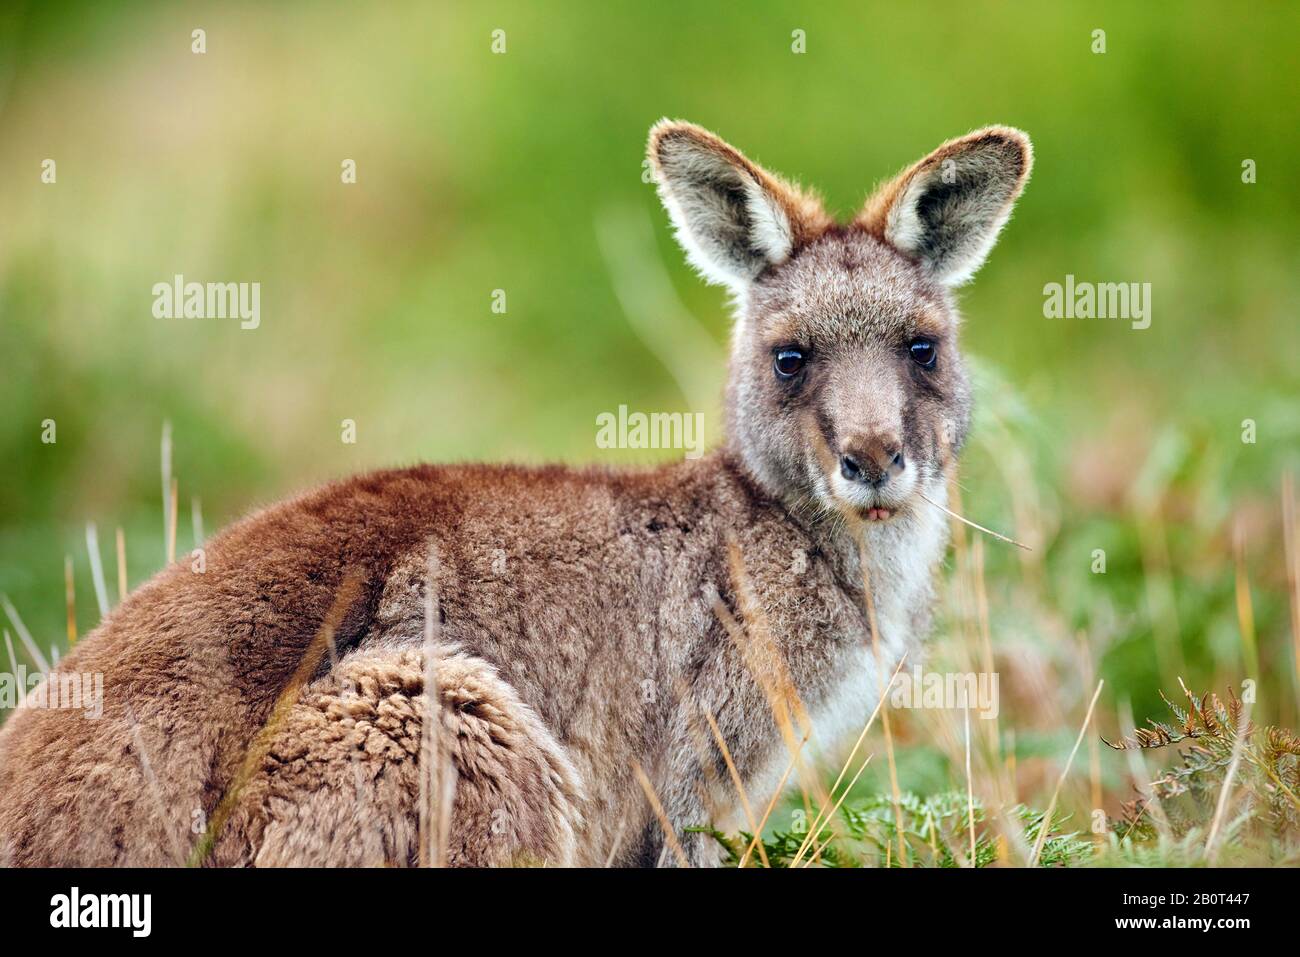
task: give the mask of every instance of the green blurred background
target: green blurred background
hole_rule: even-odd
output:
[[[989,264],[963,295],[966,351],[978,362],[981,411],[961,481],[967,514],[1035,544],[1031,557],[988,541],[986,577],[998,653],[1041,656],[1067,722],[1036,714],[1032,680],[1012,721],[1029,749],[1034,722],[1071,739],[1091,689],[1060,644],[1082,631],[1108,684],[1102,729],[1114,732],[1116,706],[1130,699],[1140,718],[1182,677],[1201,690],[1259,677],[1268,715],[1293,721],[1297,699],[1279,490],[1300,449],[1300,351],[1295,346],[1300,210],[1296,5],[944,3],[525,3],[35,4],[9,6],[0,23],[0,585],[44,646],[65,643],[64,556],[72,556],[79,632],[97,621],[83,529],[96,521],[114,598],[113,529],[124,529],[132,586],[164,561],[158,441],[165,419],[173,426],[182,555],[191,547],[190,502],[197,497],[209,532],[256,506],[327,478],[385,464],[468,459],[651,462],[675,453],[607,452],[595,447],[595,415],[617,409],[704,410],[714,433],[727,327],[723,291],[703,286],[683,264],[641,165],[646,131],[660,116],[687,118],[715,130],[760,162],[822,190],[830,207],[850,215],[875,183],[952,136],[993,121],[1025,128],[1036,143],[1036,173]],[[261,282],[261,324],[153,319],[151,286],[178,273],[197,281]],[[1142,332],[1121,321],[1044,319],[1043,286],[1069,275],[1093,282],[1151,282],[1154,321]],[[1255,635],[1244,642],[1233,542],[1239,542]],[[41,420],[57,420],[57,444],[41,444]],[[356,160],[357,184],[339,182],[343,160]],[[341,420],[356,420],[357,443],[340,441]],[[40,182],[44,159],[57,161],[57,183]],[[1090,571],[1095,548],[1107,552],[1106,575]],[[1242,420],[1256,420],[1258,441],[1242,443]],[[206,30],[206,54],[190,52],[196,28]],[[1241,182],[1245,159],[1256,161],[1258,183]],[[1094,29],[1106,30],[1106,53],[1092,53]],[[792,53],[792,31],[805,31],[806,53]],[[496,289],[506,291],[507,312],[491,311]],[[505,31],[506,53],[490,49],[496,29]]]

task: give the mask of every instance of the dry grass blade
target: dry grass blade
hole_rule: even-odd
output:
[[[873,757],[870,753],[864,760],[856,773],[841,793],[834,806],[826,816],[826,822],[832,820]],[[808,861],[803,865],[806,867],[811,865],[834,837],[833,832],[816,850],[815,854],[810,856]],[[816,833],[820,828],[819,824],[817,830],[810,829],[810,836],[815,838]],[[791,866],[798,866],[798,856]]]
[[[0,595],[0,601],[8,618],[30,658],[42,673],[46,673],[51,669],[49,663],[32,638],[30,633],[7,595]]]
[[[108,615],[110,608],[104,572],[97,534],[97,528],[94,522],[88,522],[86,526],[86,538],[87,548],[92,574],[92,580],[101,620]]]
[[[971,868],[977,866],[973,789],[973,779],[971,757],[970,739],[969,708],[963,708],[963,714],[965,737],[965,768],[967,788],[969,847],[969,859]]]
[[[878,694],[880,701],[884,701],[888,685],[884,684],[879,647],[880,631],[868,566],[864,531],[859,521],[849,515],[848,519],[857,525],[858,550],[865,602],[867,609],[873,655],[877,674]],[[898,840],[900,866],[908,866],[901,808],[901,796],[894,753],[892,733],[887,709],[882,709],[880,713],[891,787],[891,794]]]
[[[1066,764],[1058,780],[1047,809],[1044,815],[1028,866],[1036,867],[1048,834],[1056,804],[1062,787],[1070,771],[1073,761],[1092,718],[1094,709],[1104,684],[1104,679],[1099,681]]]
[[[857,754],[871,727],[884,704],[884,698],[881,696],[854,744],[845,762],[830,789],[830,794],[833,795],[839,786]],[[810,835],[815,835],[819,830],[826,811],[827,801],[820,809],[809,831]],[[891,677],[890,686],[895,680],[907,657],[904,653]],[[811,838],[805,838],[795,859],[795,865],[806,849]]]
[[[169,510],[167,528],[167,560],[168,566],[175,561],[178,513],[178,491],[177,480],[173,476],[171,483],[169,501]]]
[[[202,547],[205,541],[204,526],[201,507],[201,501],[199,497],[192,497],[191,508],[191,512],[193,539],[194,546],[197,548]]]
[[[627,822],[626,815],[620,819],[619,825],[604,865],[607,869],[611,867],[617,855],[618,850],[620,849]]]
[[[1206,843],[1206,856],[1210,865],[1214,866],[1217,860],[1218,852],[1217,840],[1222,822],[1226,811],[1233,782],[1240,764],[1248,735],[1250,706],[1246,705],[1239,719],[1229,765],[1219,795],[1214,816]]]
[[[795,685],[783,653],[768,628],[766,615],[745,568],[739,545],[734,535],[727,536],[729,575],[745,625],[741,626],[730,614],[720,596],[715,595],[714,611],[741,652],[743,662],[763,691],[789,752],[795,754],[801,730],[808,736],[813,732],[812,722]],[[820,801],[827,801],[829,796],[819,775],[811,772],[800,763],[796,768],[806,813],[811,814],[810,788]]]
[[[1288,471],[1283,474],[1282,488],[1283,537],[1287,568],[1286,573],[1290,605],[1296,694],[1300,699],[1300,541],[1300,525],[1297,521],[1297,516],[1293,474]]]
[[[16,676],[18,674],[15,654],[10,633],[6,628],[3,633],[9,662],[9,673]]]
[[[70,555],[65,555],[65,595],[66,617],[66,635],[69,648],[76,644],[77,637],[77,629],[75,607],[75,589],[73,573],[73,563]]]
[[[724,738],[713,716],[708,710],[704,710],[704,715],[725,762],[726,766],[734,784],[745,816],[752,833],[757,833],[757,823],[741,778],[733,760]],[[760,841],[758,849],[764,867],[770,867],[770,863],[767,858],[764,847]]]
[[[715,596],[713,603],[713,612],[741,651],[743,663],[763,692],[773,716],[774,721],[790,754],[795,755],[799,747],[799,736],[790,712],[797,704],[792,704],[788,694],[783,692],[769,673],[770,669],[764,667],[751,652],[751,647],[744,631],[727,609],[721,598]],[[801,793],[806,807],[810,807],[807,790],[804,784],[805,768],[796,761],[796,768],[799,772]],[[811,733],[811,727],[807,726],[805,738]],[[814,784],[820,782],[813,775]]]
[[[746,864],[757,843],[761,842],[761,833],[777,803],[789,777],[798,762],[799,755],[808,739],[808,735],[805,735],[795,752],[781,777],[762,817],[759,821],[748,847],[738,862],[738,868],[743,868]]]
[[[696,781],[696,791],[704,808],[704,812],[708,820],[717,820],[724,812],[717,801],[725,791],[724,784],[715,767],[714,748],[704,727],[705,722],[699,719],[707,714],[707,709],[695,698],[687,681],[681,676],[677,676],[673,682],[676,695],[676,701],[685,718],[684,726],[687,741],[694,751],[703,781]]]
[[[1236,611],[1245,654],[1245,665],[1247,675],[1260,675],[1254,612],[1245,558],[1245,534],[1239,522],[1234,529],[1233,537],[1235,574],[1234,578]]]
[[[800,866],[805,869],[809,868],[820,861],[825,851],[834,839],[836,835],[832,832],[826,839],[815,847],[813,852],[809,857],[807,861]]]
[[[1101,777],[1100,741],[1099,735],[1090,735],[1089,740],[1089,795],[1091,808],[1103,808],[1103,791]],[[1076,635],[1079,645],[1085,686],[1096,676],[1096,668],[1087,632],[1079,630]],[[1104,835],[1095,834],[1098,850],[1104,842]]]
[[[169,419],[163,422],[160,444],[160,456],[164,529],[164,555],[167,560],[167,564],[171,564],[171,553],[167,547],[167,542],[172,510],[170,498],[172,486],[172,428]]]
[[[962,516],[943,505],[932,500],[918,490],[916,493],[921,499],[962,523],[991,536],[996,539],[1006,542],[1027,551],[1032,551],[1030,546],[1004,535],[991,530]]]
[[[787,711],[804,730],[811,730],[811,720],[791,677],[785,658],[769,630],[765,613],[746,570],[738,541],[730,534],[727,541],[729,574],[745,627],[729,614],[719,595],[715,597],[715,611],[721,608],[723,623],[734,639],[738,639],[747,664],[764,686],[771,689],[785,706]]]
[[[1144,801],[1132,819],[1121,838],[1121,842],[1126,841],[1130,836],[1142,818],[1146,813],[1150,805],[1150,801]]]
[[[659,822],[668,845],[674,853],[682,867],[689,867],[690,865],[659,799],[648,777],[645,773],[639,762],[634,760],[632,764],[633,770]]]
[[[124,530],[119,526],[116,530],[116,553],[119,602],[124,601],[128,591],[128,581],[126,561]]]

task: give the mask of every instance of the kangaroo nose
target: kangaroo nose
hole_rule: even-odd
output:
[[[851,444],[842,454],[840,460],[840,472],[846,480],[879,487],[902,472],[906,465],[900,443],[892,437],[877,437],[866,441]]]

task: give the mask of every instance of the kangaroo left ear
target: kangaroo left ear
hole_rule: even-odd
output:
[[[854,222],[914,259],[943,285],[956,286],[968,281],[984,262],[1025,183],[1032,165],[1032,147],[1027,134],[1009,127],[988,127],[948,142],[877,191]]]
[[[728,286],[741,293],[766,267],[786,261],[797,249],[830,225],[816,197],[805,193],[758,166],[714,134],[687,122],[662,120],[651,129],[648,150],[662,200],[676,228],[677,238],[692,265],[710,282]]]

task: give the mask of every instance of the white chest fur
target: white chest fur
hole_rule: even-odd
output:
[[[877,642],[856,642],[851,661],[839,686],[812,710],[814,739],[822,750],[834,749],[849,735],[855,735],[861,730],[904,653],[912,664],[920,654],[924,634],[917,634],[913,623],[932,600],[934,574],[947,542],[947,520],[941,511],[922,502],[917,512],[890,523],[866,526],[865,553],[879,634]],[[928,492],[935,501],[944,502],[943,487]]]
[[[810,705],[810,719],[813,725],[809,751],[829,754],[851,742],[861,731],[904,654],[909,664],[917,662],[925,635],[916,633],[914,623],[920,610],[928,607],[932,599],[933,579],[947,543],[948,523],[943,513],[921,501],[918,511],[889,523],[867,527],[864,549],[880,635],[874,644],[867,635],[845,636],[851,646],[847,660],[840,663],[841,679],[823,699]],[[761,795],[766,803],[791,760],[786,745],[777,742],[760,772],[754,776],[750,796]],[[946,490],[941,486],[926,490],[932,500],[946,504]]]

